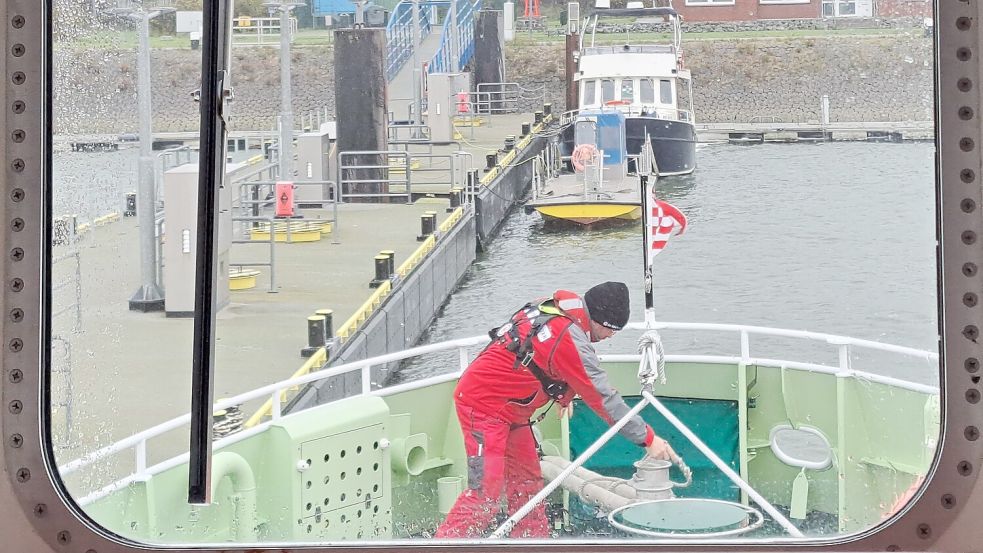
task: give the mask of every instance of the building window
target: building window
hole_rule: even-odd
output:
[[[685,3],[686,6],[721,6],[734,5],[736,1],[732,0],[686,0]]]
[[[812,0],[759,0],[759,4],[765,5],[768,4],[810,4]]]

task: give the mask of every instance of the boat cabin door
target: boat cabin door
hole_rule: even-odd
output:
[[[575,125],[574,140],[575,144],[572,159],[574,170],[584,174],[585,188],[590,192],[599,192],[604,182],[613,179],[620,182],[624,177],[627,171],[625,127],[625,118],[621,112],[605,112],[587,115],[581,114]]]

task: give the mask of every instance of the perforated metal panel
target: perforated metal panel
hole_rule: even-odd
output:
[[[300,498],[302,518],[298,520],[300,527],[298,534],[303,539],[341,539],[390,537],[392,530],[389,457],[379,442],[385,430],[382,424],[303,442],[300,446],[300,457],[309,467],[298,475],[301,488]]]

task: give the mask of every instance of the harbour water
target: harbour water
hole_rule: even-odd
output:
[[[698,169],[693,175],[659,180],[659,195],[685,212],[690,222],[686,233],[673,239],[655,262],[657,319],[665,321],[745,324],[830,333],[937,351],[934,173],[934,145],[930,143],[870,143],[844,142],[811,144],[707,145],[698,151]],[[518,210],[504,224],[500,235],[478,259],[458,291],[451,297],[429,334],[429,342],[480,334],[503,322],[523,303],[562,287],[582,292],[602,280],[620,280],[632,287],[632,320],[641,321],[643,306],[641,287],[641,226],[605,231],[546,231],[537,215]],[[753,355],[836,364],[836,348],[786,339],[752,338]],[[698,334],[663,331],[667,353],[740,354],[737,334],[706,333]],[[923,383],[938,384],[938,369],[934,363],[858,358],[854,367]],[[400,376],[405,380],[455,369],[457,363],[449,357],[446,364],[407,365]],[[624,333],[600,345],[600,351],[631,352],[635,337]]]

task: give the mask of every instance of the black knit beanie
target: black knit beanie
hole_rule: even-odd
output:
[[[623,283],[610,281],[594,286],[585,293],[584,298],[590,317],[594,322],[611,329],[620,330],[627,324],[630,315],[629,294],[628,287]]]

